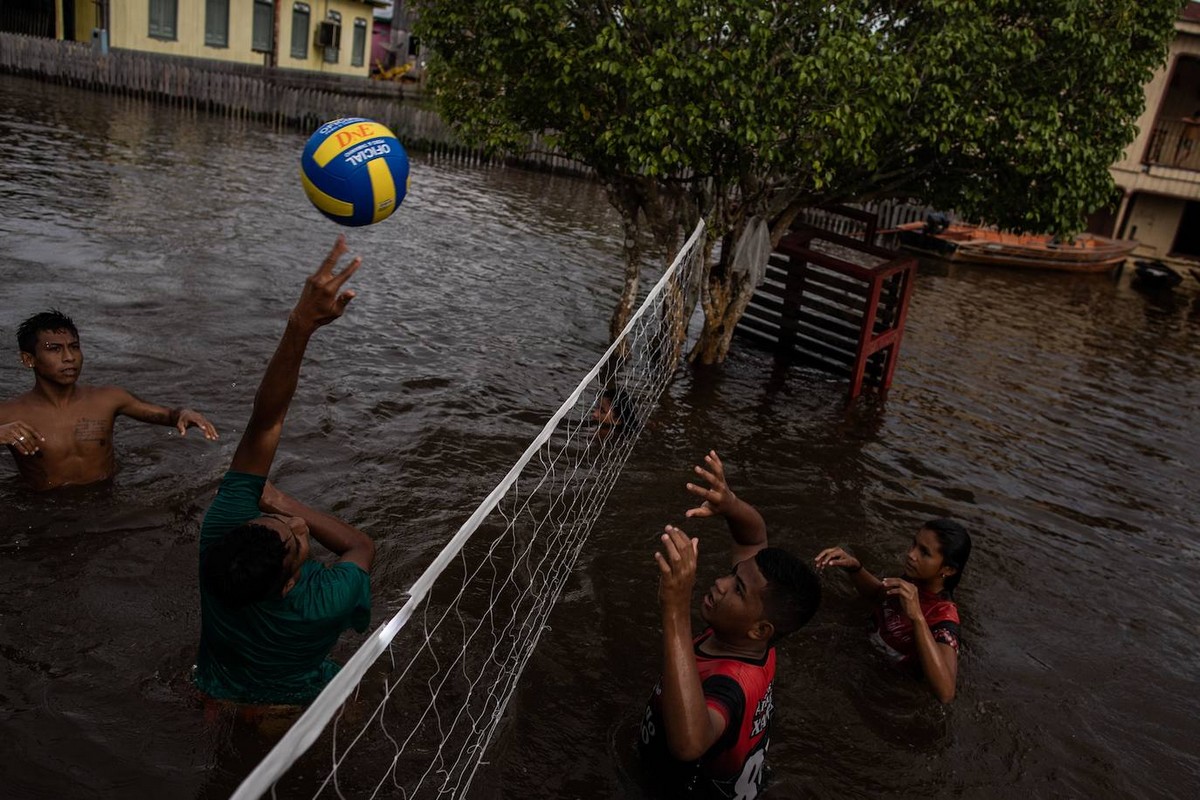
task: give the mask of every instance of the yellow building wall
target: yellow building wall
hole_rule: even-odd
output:
[[[252,64],[266,64],[266,54],[252,50],[253,1],[249,0],[230,0],[227,47],[205,45],[206,0],[177,0],[176,38],[172,41],[149,36],[149,0],[110,0],[110,47],[156,53]],[[280,38],[276,45],[279,68],[368,77],[369,69],[372,7],[357,0],[314,0],[308,3],[310,14],[307,35],[307,58],[291,57],[291,40],[293,25],[293,0],[277,0]],[[336,64],[323,61],[323,50],[314,45],[318,25],[331,10],[342,14],[341,47]],[[367,23],[363,66],[351,67],[354,22],[357,17]],[[86,33],[90,39],[90,25]]]
[[[265,54],[251,50],[253,3],[244,1],[230,0],[227,47],[205,46],[205,0],[177,0],[176,38],[172,41],[149,36],[149,0],[110,0],[110,47],[165,54],[243,63],[261,64],[265,63]]]
[[[98,21],[98,14],[94,0],[75,0],[73,9],[74,25],[74,37],[71,41],[90,42],[93,28],[97,27]],[[64,0],[54,0],[56,27],[55,35],[57,39],[63,39],[65,31],[64,21]],[[70,8],[69,2],[66,7]]]
[[[90,42],[93,30],[99,26],[99,13],[95,3],[90,0],[76,0],[75,31],[77,41]]]
[[[295,0],[285,0],[280,7],[279,67],[344,75],[358,75],[365,77],[369,76],[372,23],[372,7],[353,0],[315,0],[303,3],[310,9],[307,39],[307,57],[302,59],[291,56],[291,46]],[[314,45],[319,23],[328,18],[329,11],[341,14],[341,38],[337,63],[324,62],[324,51]],[[363,64],[358,67],[351,67],[354,26],[356,17],[366,23]]]

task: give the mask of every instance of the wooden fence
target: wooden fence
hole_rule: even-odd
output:
[[[829,209],[814,207],[801,212],[796,222],[826,231],[885,247],[894,247],[898,241],[894,231],[899,225],[923,220],[937,209],[904,199],[891,199],[861,204],[850,204],[850,208],[868,213],[873,221],[872,236],[865,236],[868,226],[861,214],[847,215],[834,208]]]
[[[281,70],[258,66],[119,50],[102,55],[87,44],[0,32],[0,71],[95,91],[134,97],[234,118],[260,120],[276,126],[312,130],[332,118],[359,116],[379,121],[393,130],[406,148],[465,163],[488,163],[501,160],[519,162],[522,166],[558,172],[588,173],[578,162],[555,153],[539,140],[533,140],[525,153],[498,154],[464,144],[438,113],[422,106],[418,97],[399,83]]]
[[[327,120],[354,115],[376,120],[391,128],[407,148],[440,158],[469,163],[505,162],[525,168],[587,176],[593,172],[579,162],[555,151],[542,136],[532,136],[527,146],[519,152],[494,153],[464,144],[437,112],[422,106],[419,96],[399,83],[271,68],[261,66],[120,50],[101,55],[89,44],[0,32],[0,72],[24,75],[59,84],[138,98],[241,119],[253,119],[284,127],[312,130]],[[931,209],[898,200],[862,205],[863,210],[877,214],[879,228],[885,230],[923,218]],[[862,222],[815,208],[802,213],[801,222],[860,239]]]

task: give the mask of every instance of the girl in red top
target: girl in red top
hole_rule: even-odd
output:
[[[897,663],[918,666],[936,697],[943,703],[949,703],[955,696],[959,639],[957,607],[950,596],[960,580],[970,553],[971,541],[966,528],[954,520],[938,519],[927,522],[918,530],[906,555],[903,577],[879,579],[864,569],[857,558],[836,547],[823,550],[814,558],[818,571],[830,566],[842,568],[849,576],[859,594],[877,603],[873,636],[878,639],[886,653]]]

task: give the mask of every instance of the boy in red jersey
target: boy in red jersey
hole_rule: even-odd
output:
[[[699,542],[670,524],[662,536],[663,552],[654,553],[660,573],[659,597],[663,621],[663,672],[643,717],[639,744],[643,760],[655,773],[667,796],[734,798],[746,800],[756,797],[762,787],[773,700],[776,640],[806,624],[819,606],[820,586],[815,574],[802,562],[779,548],[768,547],[765,523],[757,510],[729,490],[719,456],[712,450],[694,470],[708,486],[688,483],[688,491],[703,499],[703,504],[686,512],[688,517],[725,517],[733,540],[731,551],[732,570],[714,583],[702,601],[700,613],[708,628],[693,640],[691,621],[691,602]]]

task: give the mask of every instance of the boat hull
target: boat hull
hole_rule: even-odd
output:
[[[953,261],[997,266],[1073,272],[1107,272],[1123,262],[1137,246],[1137,242],[1104,238],[1085,234],[1070,243],[1055,242],[1048,236],[1020,235],[961,225],[954,225],[939,233],[925,233],[922,222],[910,227],[902,227],[898,232],[901,246],[912,251]]]

